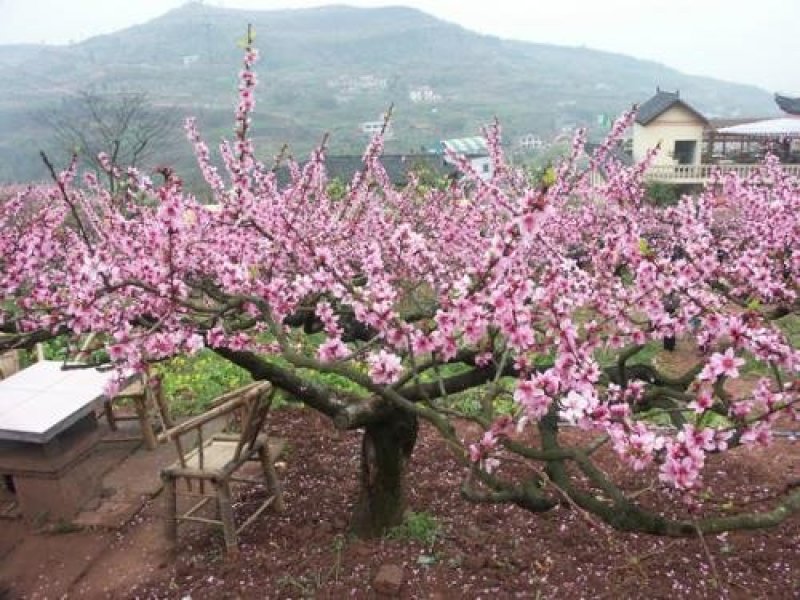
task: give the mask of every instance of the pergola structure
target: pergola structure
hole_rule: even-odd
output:
[[[752,162],[761,159],[766,151],[776,153],[784,163],[800,163],[800,154],[798,144],[800,140],[800,117],[782,117],[784,118],[765,119],[717,128],[710,128],[707,134],[707,154],[712,161],[716,159],[722,160],[733,158],[737,162]],[[732,154],[729,149],[738,147],[738,154]]]

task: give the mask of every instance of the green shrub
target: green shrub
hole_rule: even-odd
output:
[[[657,206],[672,206],[678,203],[681,195],[678,186],[671,184],[660,182],[649,182],[646,187],[645,197],[653,204]]]

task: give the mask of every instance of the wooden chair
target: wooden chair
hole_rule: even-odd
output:
[[[142,437],[115,437],[117,441],[141,439],[148,450],[153,450],[158,446],[153,424],[154,416],[158,416],[162,430],[172,425],[159,387],[156,391],[149,383],[145,375],[138,375],[129,380],[125,386],[112,398],[106,398],[103,403],[103,411],[111,431],[116,432],[118,428],[117,423],[121,421],[138,421]],[[63,368],[85,368],[92,365],[91,354],[106,347],[103,338],[92,331],[76,344],[76,348],[68,349]],[[134,408],[134,412],[116,412],[114,406],[123,401]],[[40,355],[39,361],[44,359],[42,345],[38,344],[36,353]]]
[[[270,408],[273,392],[268,382],[257,382],[220,397],[207,412],[165,431],[158,438],[175,442],[179,460],[161,472],[166,498],[166,536],[174,544],[177,540],[179,521],[190,521],[222,526],[228,555],[235,555],[238,551],[237,535],[252,523],[271,505],[278,513],[284,510],[281,486],[272,462],[280,453],[285,441],[269,437],[262,431]],[[230,487],[232,482],[245,482],[256,483],[260,480],[237,477],[236,472],[249,461],[260,461],[262,473],[268,490],[268,496],[255,511],[240,526],[236,524],[232,508]],[[241,431],[237,433],[218,433],[205,441],[203,435],[203,426],[217,419],[230,417],[239,412]],[[188,487],[187,495],[201,498],[185,512],[178,511],[178,479],[185,479]],[[202,517],[196,513],[216,498],[218,519]],[[196,444],[193,450],[186,451],[189,436],[196,436]],[[192,480],[197,480],[199,493],[194,493]],[[208,494],[205,489],[208,483],[213,488]]]
[[[19,351],[15,350],[12,350],[0,353],[0,380],[10,377],[20,370],[20,358]]]
[[[117,422],[135,420],[139,422],[141,437],[147,450],[154,450],[157,446],[157,439],[153,425],[153,411],[156,410],[162,431],[171,425],[169,414],[160,391],[153,390],[146,378],[142,375],[136,378],[122,389],[112,398],[105,399],[103,409],[111,431],[118,431]],[[115,412],[114,404],[121,401],[128,401],[134,406],[134,415]]]

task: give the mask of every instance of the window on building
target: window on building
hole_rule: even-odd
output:
[[[678,163],[678,164],[685,165],[694,164],[697,145],[697,140],[681,140],[679,141],[675,141],[673,156]]]

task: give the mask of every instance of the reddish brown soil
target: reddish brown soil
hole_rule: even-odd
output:
[[[423,426],[411,466],[409,489],[411,510],[428,512],[440,524],[441,534],[431,546],[409,539],[352,540],[347,537],[347,517],[357,492],[359,433],[340,433],[324,418],[311,410],[291,409],[273,413],[273,432],[290,440],[283,473],[288,509],[282,515],[266,514],[241,536],[241,556],[235,561],[225,560],[220,533],[206,527],[182,527],[176,556],[171,555],[163,535],[162,498],[155,498],[120,531],[93,530],[32,533],[20,522],[0,521],[0,599],[35,598],[332,598],[377,598],[373,579],[382,565],[402,568],[403,580],[397,595],[404,598],[742,598],[800,598],[800,515],[773,529],[693,539],[668,539],[614,532],[575,508],[561,507],[544,514],[533,514],[512,506],[476,506],[461,499],[458,492],[463,472],[431,428]],[[711,457],[706,473],[706,513],[727,514],[732,507],[759,511],[773,506],[772,497],[800,478],[800,442],[783,436],[767,449]],[[647,488],[648,478],[621,470],[606,452],[598,452],[600,465],[629,491]],[[644,505],[670,513],[687,513],[681,501],[652,489],[638,496]],[[248,514],[264,490],[240,490],[236,509],[240,516]],[[474,427],[461,424],[460,435],[472,439],[478,434]],[[585,434],[569,430],[564,442],[585,439]],[[514,472],[527,467],[512,464],[501,469]]]
[[[410,508],[434,515],[444,531],[431,548],[407,539],[351,540],[346,538],[347,516],[357,491],[359,433],[340,433],[324,418],[309,410],[287,410],[274,414],[273,428],[290,441],[284,478],[288,510],[280,515],[268,514],[242,536],[241,555],[236,561],[225,561],[220,536],[206,528],[182,533],[177,560],[152,559],[146,577],[123,588],[129,598],[177,597],[206,598],[374,598],[373,579],[380,566],[390,564],[402,567],[405,577],[399,595],[404,598],[800,598],[800,517],[796,516],[775,529],[693,539],[673,539],[618,533],[592,522],[578,510],[563,507],[537,515],[511,506],[477,506],[460,499],[458,490],[463,473],[431,429],[423,425],[411,467]],[[724,513],[729,497],[735,492],[755,509],[771,506],[766,499],[800,476],[800,442],[780,438],[770,449],[753,452],[746,457],[739,450],[709,464],[706,479],[711,497],[710,510]],[[158,499],[123,536],[135,536],[135,528],[160,526]],[[666,509],[679,509],[680,504],[655,493],[645,493],[641,501]],[[237,510],[246,513],[259,490],[241,496]],[[79,597],[93,597],[93,590],[83,585]],[[626,484],[642,487],[643,481],[631,479]],[[109,597],[122,597],[121,589]]]

